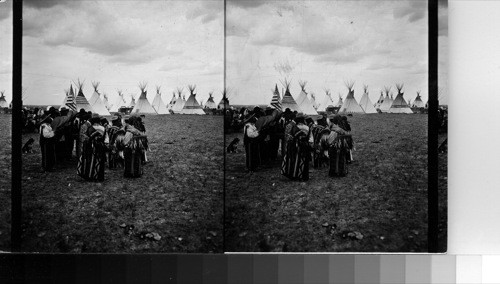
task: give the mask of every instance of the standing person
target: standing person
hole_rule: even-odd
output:
[[[52,117],[47,114],[46,117],[41,120],[40,131],[39,143],[41,148],[42,162],[42,168],[44,171],[51,172],[55,166],[56,160],[55,143],[54,138],[55,134],[51,127]]]
[[[347,163],[351,163],[353,160],[353,158],[352,153],[354,149],[352,137],[350,135],[345,138],[348,140],[346,140],[348,147],[348,152]],[[350,134],[351,130],[351,128],[350,124],[347,119],[347,116],[342,116],[342,121],[340,125],[341,128],[347,132],[347,134]]]
[[[64,159],[65,161],[66,147],[64,133],[63,128],[63,124],[65,120],[65,116],[62,116],[60,112],[56,109],[52,109],[51,114],[52,118],[51,127],[55,134],[54,139],[56,155],[56,164],[60,164]],[[65,110],[63,107],[63,111]]]
[[[59,114],[53,120],[51,124],[52,129],[55,131],[55,138],[57,142],[56,147],[56,151],[58,152],[58,156],[60,160],[70,160],[72,155],[73,145],[74,143],[71,124],[75,118],[76,113],[64,107],[62,107]]]
[[[285,133],[287,141],[286,144],[286,151],[281,170],[281,174],[293,180],[307,181],[309,178],[309,172],[310,150],[309,139],[308,135],[309,131],[309,127],[305,123],[304,116],[300,114],[295,118],[295,122],[290,122],[287,126]]]
[[[81,154],[78,165],[77,170],[78,175],[87,180],[94,181],[104,181],[105,165],[105,158],[107,138],[104,127],[100,123],[100,119],[97,115],[88,120],[91,125],[87,130],[88,139],[84,141]]]
[[[286,108],[281,117],[279,121],[281,133],[280,132],[281,138],[281,156],[282,160],[285,155],[286,143],[285,135],[286,129],[286,127],[291,120],[293,120],[294,116],[292,112],[291,112],[289,108]]]
[[[318,119],[317,124],[310,125],[310,132],[312,143],[312,159],[314,168],[321,168],[325,160],[324,151],[321,144],[321,139],[323,135],[327,135],[330,131],[325,126],[326,122],[322,119]]]
[[[135,128],[141,132],[143,137],[140,139],[142,140],[141,142],[144,148],[142,152],[142,164],[146,164],[148,162],[147,155],[147,151],[149,151],[149,148],[147,136],[145,136],[146,130],[145,125],[141,117],[139,116],[140,117],[135,117],[135,119],[133,125]]]
[[[329,176],[334,177],[343,176],[347,175],[348,171],[347,162],[348,151],[348,147],[346,139],[349,136],[346,131],[339,126],[342,122],[342,118],[338,115],[333,117],[331,126],[330,127],[330,134],[322,137],[322,144],[328,148],[329,166]]]
[[[107,132],[109,139],[108,165],[110,169],[114,169],[120,166],[123,167],[124,163],[123,162],[123,154],[124,146],[122,142],[125,134],[121,120],[121,118],[117,116],[114,116],[111,121],[112,126],[108,127]]]
[[[251,117],[247,119],[247,122],[244,127],[244,136],[243,140],[245,149],[246,165],[247,169],[251,172],[255,171],[260,164],[261,160],[260,151],[259,133],[255,125],[257,120],[253,114]]]
[[[87,113],[84,113],[80,118],[80,123],[78,131],[77,147],[76,151],[77,155],[77,159],[80,159],[80,157],[82,153],[83,143],[88,139],[87,132],[88,128],[92,125],[89,121],[92,117],[92,115]]]
[[[125,131],[126,131],[122,141],[124,149],[124,177],[139,177],[143,175],[143,162],[144,152],[147,147],[147,138],[144,133],[137,129],[134,125],[138,125],[137,117],[133,116],[126,120]]]
[[[278,121],[281,111],[268,107],[265,112],[262,112],[260,108],[256,107],[253,112],[259,112],[260,114],[255,124],[256,128],[259,133],[260,141],[260,149],[261,161],[263,164],[267,164],[272,156],[271,152],[272,152],[271,132],[273,127]]]

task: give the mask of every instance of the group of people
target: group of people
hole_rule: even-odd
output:
[[[335,115],[329,118],[324,116],[316,121],[297,112],[293,112],[287,108],[284,112],[269,107],[263,111],[260,107],[256,107],[251,111],[245,108],[240,111],[241,116],[245,117],[243,130],[246,159],[246,166],[249,171],[255,171],[261,166],[265,166],[276,160],[281,152],[281,174],[293,180],[307,181],[309,177],[309,169],[311,161],[314,168],[329,167],[329,176],[335,177],[348,175],[348,165],[352,160],[353,141],[350,133],[351,128],[346,116]]]
[[[44,171],[53,171],[56,164],[74,160],[72,152],[76,152],[77,164],[77,174],[86,180],[103,182],[106,163],[110,169],[122,168],[126,177],[140,177],[143,173],[143,166],[147,161],[146,151],[148,150],[148,144],[145,127],[141,117],[133,116],[123,119],[120,115],[112,116],[111,123],[104,117],[81,109],[78,113],[63,107],[60,111],[52,108],[45,112],[40,122],[40,143],[42,158],[42,167]]]

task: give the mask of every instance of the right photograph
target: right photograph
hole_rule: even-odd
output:
[[[226,1],[226,54],[225,147],[225,252],[428,252],[428,161],[429,19],[427,1]],[[446,165],[447,125],[447,2],[439,2],[439,173],[439,251],[446,252],[447,170]]]

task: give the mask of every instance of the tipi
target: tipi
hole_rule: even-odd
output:
[[[110,111],[111,112],[119,112],[119,109],[122,107],[126,106],[126,103],[124,99],[123,94],[121,90],[117,90],[118,96],[114,104],[111,106]]]
[[[292,96],[289,89],[290,85],[290,81],[287,81],[287,79],[284,79],[284,81],[282,81],[283,86],[286,88],[285,93],[282,98],[281,105],[282,105],[282,109],[284,112],[287,108],[291,110],[292,112],[296,111],[299,113],[303,111],[301,109],[295,100]]]
[[[334,106],[334,107],[338,107],[339,109],[343,104],[343,99],[341,94],[339,92],[338,96],[339,98],[337,102]]]
[[[183,107],[183,108],[180,113],[183,114],[194,114],[205,115],[205,113],[202,108],[200,104],[198,103],[196,99],[196,95],[194,92],[196,85],[189,85],[188,88],[190,91],[190,95]]]
[[[0,108],[8,108],[9,106],[9,105],[6,100],[5,97],[4,92],[6,91],[1,91],[0,94]]]
[[[79,82],[81,81],[79,80],[74,84],[76,85],[78,89],[78,93],[75,100],[76,105],[76,109],[79,111],[80,109],[84,109],[85,111],[89,111],[94,112],[94,110],[93,109],[84,95],[82,90],[83,88],[83,82]]]
[[[381,106],[384,100],[383,91],[382,89],[380,92],[380,96],[378,100],[377,101],[374,106],[376,110],[380,110],[380,106]]]
[[[299,107],[305,115],[318,115],[317,111],[316,111],[308,98],[306,93],[305,88],[307,82],[305,81],[299,81],[299,84],[301,88],[301,91],[296,101]]]
[[[217,109],[223,110],[225,109],[229,109],[230,107],[229,101],[227,97],[227,90],[225,89],[223,89],[222,93],[222,97],[218,105],[217,104]]]
[[[314,109],[317,111],[318,107],[319,107],[319,103],[316,101],[316,97],[314,93],[310,93],[310,97],[309,99]]]
[[[103,102],[106,108],[109,112],[109,110],[111,107],[111,106],[108,99],[108,95],[105,93],[102,94],[103,100]]]
[[[110,112],[106,109],[105,104],[101,101],[98,89],[100,83],[98,82],[92,82],[92,85],[94,89],[94,92],[92,96],[89,101],[89,103],[94,111],[96,113],[103,116],[110,116]]]
[[[212,96],[213,92],[210,92],[209,95],[209,97],[207,101],[204,106],[204,108],[211,109],[216,109],[217,107],[217,106],[214,101]]]
[[[167,107],[164,103],[161,97],[160,88],[160,86],[156,86],[156,94],[152,104],[153,108],[155,109],[158,114],[169,114],[168,108]]]
[[[345,82],[345,84],[348,89],[348,94],[341,107],[340,108],[339,113],[364,113],[363,109],[361,107],[357,102],[354,96],[354,88],[353,90],[354,82],[352,81],[350,82]]]
[[[382,103],[379,108],[381,112],[388,112],[392,104],[392,101],[389,94],[391,87],[388,87],[384,86],[384,89],[386,94],[385,98],[384,98]]]
[[[274,92],[273,90],[273,95],[271,99],[270,106],[276,109],[280,110],[282,109],[280,96],[279,91],[276,83],[275,88]]]
[[[147,91],[146,89],[147,85],[145,82],[139,84],[139,87],[141,91],[140,97],[138,99],[134,107],[131,112],[131,114],[155,114],[157,113],[153,107],[152,107],[147,98]]]
[[[171,114],[172,112],[172,108],[174,104],[175,100],[175,91],[172,92],[172,97],[170,101],[167,106],[167,108]]]
[[[321,104],[319,105],[318,109],[321,111],[326,111],[327,108],[335,107],[335,104],[331,98],[331,94],[329,89],[325,89],[325,97]]]
[[[425,105],[421,99],[420,92],[421,91],[417,91],[417,96],[411,105],[411,107],[421,108],[425,107]]]
[[[181,95],[183,90],[183,88],[177,88],[178,97],[177,100],[176,98],[172,107],[172,111],[175,113],[181,113],[179,112],[183,109],[184,103],[184,102]]]
[[[388,112],[391,113],[413,113],[413,112],[407,103],[404,99],[403,94],[404,96],[404,92],[402,92],[403,84],[396,84],[396,87],[398,91],[398,93],[391,106]]]
[[[63,107],[66,107],[74,111],[77,111],[74,92],[71,83],[70,85],[70,90],[66,89],[65,92],[66,95],[63,104],[61,105],[61,109]]]
[[[134,108],[136,104],[136,103],[135,99],[133,95],[131,95],[131,100],[128,107],[130,108]]]
[[[362,109],[363,109],[365,113],[377,113],[377,111],[373,105],[373,104],[369,97],[368,92],[368,86],[366,85],[363,86],[364,90],[364,93],[360,101],[360,105]]]

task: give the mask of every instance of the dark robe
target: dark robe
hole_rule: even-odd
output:
[[[261,144],[260,137],[252,138],[247,136],[247,126],[245,126],[244,129],[244,136],[243,141],[245,149],[246,159],[246,166],[248,170],[253,171],[254,171],[260,166],[261,162],[261,153],[260,146]]]
[[[134,178],[142,176],[144,172],[143,167],[144,151],[148,148],[147,141],[147,137],[143,135],[140,131],[129,125],[126,128],[125,136],[123,140],[124,146],[124,176]]]
[[[106,155],[106,146],[104,142],[104,133],[102,133],[91,126],[88,128],[87,133],[88,139],[83,142],[82,151],[81,155],[78,162],[77,171],[78,175],[87,180],[94,181],[104,181],[104,175]]]
[[[323,126],[319,125],[313,125],[311,128],[311,133],[313,137],[313,152],[312,156],[313,166],[315,168],[320,168],[325,165],[327,164],[327,159],[324,154],[325,149],[323,144],[322,146],[321,141],[322,136],[331,133],[328,129]]]
[[[42,168],[46,171],[52,171],[54,167],[56,162],[56,158],[55,143],[54,137],[50,138],[46,138],[43,136],[43,132],[41,129],[40,132],[39,143],[41,148],[42,162]],[[42,124],[41,128],[45,127]]]
[[[286,150],[281,169],[281,174],[293,180],[307,181],[309,177],[310,146],[308,140],[308,135],[299,129],[299,127],[294,123],[288,126],[287,125],[286,137],[287,141],[286,146]]]
[[[116,126],[110,126],[107,131],[108,131],[109,142],[108,161],[108,165],[110,169],[113,169],[124,166],[124,161],[119,152],[124,150],[124,146],[117,142],[119,138],[125,135],[125,130],[120,128]]]
[[[334,177],[345,177],[348,173],[348,165],[347,165],[349,153],[349,145],[350,135],[337,135],[336,139],[330,144],[328,152],[329,156],[329,176]]]

